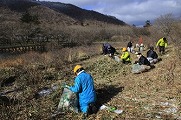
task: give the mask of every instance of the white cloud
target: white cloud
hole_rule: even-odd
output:
[[[119,19],[122,20],[127,23],[132,24],[136,24],[136,22],[140,22],[148,20],[153,20],[157,18],[161,15],[165,15],[166,14],[171,13],[176,16],[181,16],[181,0],[40,0],[43,1],[52,1],[65,3],[69,3],[85,9],[92,10],[99,12],[103,14],[114,16]]]

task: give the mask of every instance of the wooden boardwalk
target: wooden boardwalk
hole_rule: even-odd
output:
[[[20,45],[8,46],[0,46],[0,53],[16,53],[20,52],[21,54],[21,52],[34,51],[38,51],[42,52],[46,51],[46,47],[45,44],[39,45],[35,45],[37,44],[33,45],[22,45],[24,46]]]
[[[61,36],[41,36],[31,37],[20,35],[16,35],[13,39],[0,36],[0,53],[20,53],[30,51],[38,51],[42,52],[57,48],[68,47],[74,46],[74,44],[66,41],[68,41],[68,40]]]

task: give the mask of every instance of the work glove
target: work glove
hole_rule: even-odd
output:
[[[155,49],[156,51],[158,48],[158,46],[156,46]]]
[[[135,61],[134,64],[138,64],[138,61]]]
[[[69,86],[64,83],[60,86],[63,88],[68,88],[69,90],[70,86]]]

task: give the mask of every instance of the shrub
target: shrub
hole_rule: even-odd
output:
[[[30,15],[30,13],[29,12],[25,12],[20,19],[22,22],[28,23],[32,23],[39,24],[40,23],[37,15]]]

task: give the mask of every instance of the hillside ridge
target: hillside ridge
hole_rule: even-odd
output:
[[[121,25],[127,25],[126,23],[122,21],[117,19],[116,17],[112,16],[105,15],[95,11],[91,10],[89,10],[83,9],[71,4],[66,4],[59,2],[49,2],[43,1],[25,0],[0,0],[0,7],[6,7],[14,11],[21,12],[25,12],[30,8],[34,6],[42,6],[47,7],[53,10],[62,14],[64,14],[74,19],[80,23],[84,22],[85,21],[98,21],[110,24]]]

